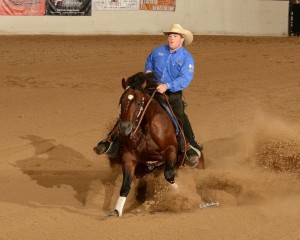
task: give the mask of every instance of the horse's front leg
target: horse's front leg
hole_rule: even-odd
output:
[[[115,206],[115,210],[114,211],[109,213],[109,216],[122,216],[123,209],[126,201],[126,199],[130,191],[131,187],[130,188],[133,179],[135,170],[137,163],[137,157],[133,154],[125,150],[123,156],[122,162],[123,178],[122,185],[120,191],[120,195]]]
[[[174,185],[175,183],[175,165],[177,156],[176,153],[176,148],[172,146],[169,146],[165,153],[166,155],[165,154],[166,161],[166,165],[164,170],[164,174],[165,178],[170,184]]]

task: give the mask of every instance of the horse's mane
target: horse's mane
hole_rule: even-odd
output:
[[[155,89],[156,89],[157,85],[158,85],[157,78],[156,74],[152,73],[149,73],[139,72],[130,77],[126,79],[127,86],[129,86],[134,89],[149,93]]]

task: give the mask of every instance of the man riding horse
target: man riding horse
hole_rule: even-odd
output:
[[[173,24],[169,30],[163,33],[168,36],[168,44],[155,48],[147,58],[144,71],[146,73],[152,73],[156,75],[158,81],[157,92],[168,95],[170,105],[175,115],[181,122],[185,136],[190,144],[190,148],[186,153],[188,159],[196,156],[200,157],[203,149],[197,142],[187,115],[184,110],[186,105],[182,99],[182,90],[188,87],[194,76],[194,60],[192,55],[183,47],[192,43],[193,39],[193,35],[190,31],[183,28],[178,24]],[[117,123],[112,131],[108,134],[107,138],[99,142],[94,149],[95,152],[100,155],[105,153],[113,158],[117,155],[120,145],[117,128]]]

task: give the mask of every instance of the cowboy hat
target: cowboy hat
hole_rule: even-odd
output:
[[[185,41],[184,40],[185,45],[188,45],[192,43],[193,39],[193,35],[190,31],[183,28],[182,27],[180,24],[173,24],[170,29],[171,30],[165,31],[162,32],[166,35],[167,35],[171,33],[176,33],[182,35]]]

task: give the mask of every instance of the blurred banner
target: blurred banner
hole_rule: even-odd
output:
[[[176,0],[141,0],[140,7],[141,10],[160,11],[175,11],[176,5]]]
[[[37,16],[44,15],[45,13],[45,1],[47,0],[0,0],[0,15],[5,16],[3,15],[10,16]]]
[[[92,4],[91,0],[47,0],[46,3],[46,15],[65,16],[91,16],[91,8]]]
[[[93,0],[93,10],[139,10],[139,0]]]

